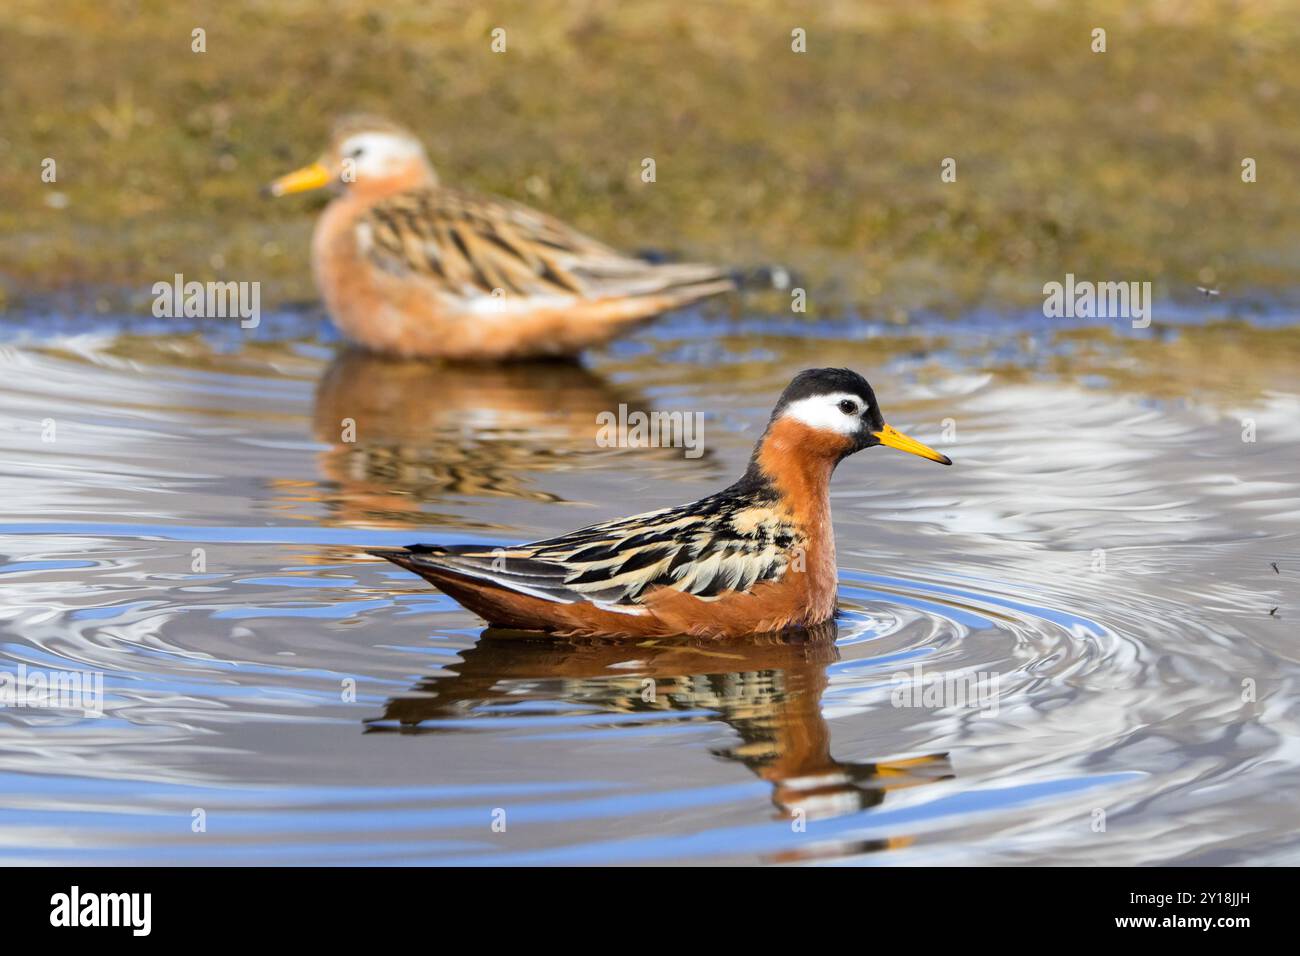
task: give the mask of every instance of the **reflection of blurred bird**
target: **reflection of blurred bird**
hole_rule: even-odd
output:
[[[499,626],[589,635],[690,635],[726,637],[816,625],[831,619],[835,611],[838,574],[830,515],[829,486],[832,471],[845,456],[883,444],[949,465],[947,457],[885,425],[870,386],[859,374],[846,369],[820,369],[801,372],[784,391],[743,477],[727,489],[690,504],[599,524],[550,539],[509,547],[415,545],[405,549],[372,552],[419,574],[489,622]]]
[[[527,473],[566,466],[568,452],[594,450],[598,414],[624,403],[638,405],[637,399],[617,391],[597,375],[576,364],[562,361],[475,367],[443,366],[349,350],[337,357],[319,381],[315,397],[314,432],[318,440],[331,446],[321,457],[322,472],[337,485],[337,508],[349,519],[412,519],[426,503],[453,494],[555,500],[555,496],[528,487]]]
[[[478,644],[462,653],[462,662],[448,666],[449,674],[425,678],[413,689],[418,696],[391,699],[370,730],[412,733],[447,733],[438,727],[421,727],[422,722],[465,717],[478,710],[483,720],[492,719],[484,705],[524,705],[535,700],[562,700],[615,712],[644,714],[648,723],[680,711],[710,710],[739,734],[739,742],[718,755],[741,763],[773,786],[772,800],[785,816],[800,812],[808,820],[850,813],[879,804],[887,792],[953,776],[951,764],[943,754],[886,763],[839,762],[830,755],[830,732],[821,712],[821,698],[827,683],[826,667],[838,659],[834,624],[795,634],[762,635],[721,647],[701,639],[674,639],[634,645],[616,641],[541,640],[507,632],[485,631]]]
[[[497,359],[569,354],[610,339],[637,321],[733,287],[715,267],[690,264],[656,264],[629,257],[579,233],[563,223],[518,203],[441,186],[416,136],[398,125],[373,117],[347,117],[336,124],[328,150],[318,162],[274,181],[266,190],[277,196],[331,185],[338,193],[318,221],[313,242],[313,267],[326,306],[345,335],[371,350],[407,356]]]

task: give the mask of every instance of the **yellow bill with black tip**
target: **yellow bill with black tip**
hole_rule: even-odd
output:
[[[918,441],[900,432],[887,424],[880,431],[871,432],[880,444],[919,456],[946,465],[953,464],[949,458]]]
[[[278,178],[264,188],[264,192],[268,195],[275,197],[322,188],[330,183],[332,177],[327,167],[322,162],[317,162]]]

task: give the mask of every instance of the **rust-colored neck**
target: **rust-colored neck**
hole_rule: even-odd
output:
[[[392,195],[416,188],[438,185],[438,177],[430,165],[424,161],[415,161],[410,163],[401,171],[389,176],[360,179],[348,185],[342,198],[349,203],[368,205]]]
[[[755,461],[760,471],[776,490],[795,518],[803,523],[829,519],[829,483],[835,467],[851,443],[847,437],[827,433],[792,419],[779,419],[770,425],[756,452]]]

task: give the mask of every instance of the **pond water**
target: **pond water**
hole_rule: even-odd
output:
[[[809,322],[715,311],[676,313],[578,364],[454,370],[346,352],[312,311],[268,315],[254,333],[223,323],[176,327],[48,309],[5,325],[0,378],[0,673],[98,675],[101,707],[0,706],[0,861],[7,863],[545,864],[568,863],[1300,863],[1300,642],[1295,625],[1300,559],[1300,396],[1291,319],[1265,311],[1226,327],[1192,308],[1142,332],[998,314],[893,327],[861,320]],[[828,364],[851,366],[871,379],[889,422],[952,456],[952,469],[879,448],[845,461],[832,485],[843,613],[827,632],[740,641],[568,641],[492,632],[440,592],[362,549],[424,541],[517,542],[704,495],[737,477],[780,389],[798,369]],[[600,448],[595,415],[620,408],[703,413],[705,454],[692,459],[676,448]],[[970,680],[976,699],[926,698],[935,680]]]

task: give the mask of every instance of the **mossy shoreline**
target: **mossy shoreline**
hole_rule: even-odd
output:
[[[1016,2],[997,0],[909,4],[741,2],[547,3],[393,2],[376,12],[352,2],[184,3],[11,0],[0,11],[0,59],[9,66],[0,98],[0,293],[7,302],[68,288],[99,289],[116,304],[171,274],[262,282],[264,305],[312,298],[307,240],[316,208],[311,201],[263,202],[257,186],[318,153],[333,115],[359,109],[387,114],[418,130],[445,180],[535,204],[614,244],[747,267],[780,262],[807,284],[812,313],[848,309],[881,316],[1031,302],[1064,273],[1116,281],[1152,281],[1159,296],[1191,293],[1198,284],[1275,293],[1300,284],[1300,130],[1293,113],[1300,90],[1300,22],[1290,4]],[[807,53],[791,51],[791,30],[806,30]],[[506,29],[507,52],[492,52],[491,31]],[[956,182],[941,182],[941,161],[956,159]],[[1097,27],[1107,30],[1107,52],[1089,49]],[[1257,182],[1242,182],[1242,159],[1256,161]],[[645,157],[656,159],[656,182],[639,178]],[[206,53],[191,52],[192,30],[204,29]],[[57,162],[57,182],[40,179],[46,159]]]

